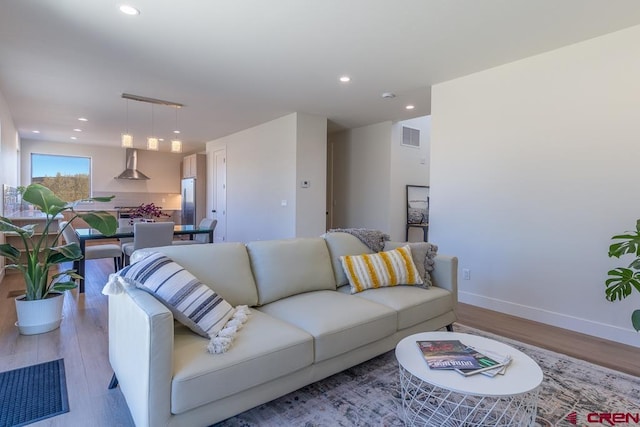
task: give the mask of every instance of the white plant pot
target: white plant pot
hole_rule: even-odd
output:
[[[19,328],[19,332],[24,335],[29,335],[45,333],[57,329],[60,325],[62,318],[62,313],[64,298],[64,293],[50,293],[46,299],[28,301],[24,299],[25,295],[20,296],[15,299],[17,318],[16,326]]]

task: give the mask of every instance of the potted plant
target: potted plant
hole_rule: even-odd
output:
[[[8,243],[0,244],[0,256],[4,256],[8,263],[5,268],[20,270],[25,281],[25,294],[16,298],[16,307],[20,332],[24,334],[31,334],[47,332],[59,327],[62,316],[62,304],[64,291],[77,287],[75,279],[82,279],[73,269],[56,272],[51,271],[53,267],[65,262],[71,262],[83,258],[79,245],[74,242],[61,245],[61,230],[53,226],[62,212],[69,211],[73,213],[68,223],[79,217],[86,221],[90,226],[107,235],[113,235],[117,228],[116,218],[104,211],[96,211],[85,213],[78,213],[74,209],[77,204],[82,201],[106,202],[111,200],[116,196],[90,198],[69,203],[62,200],[46,187],[39,184],[32,184],[22,190],[22,200],[33,205],[47,217],[41,233],[35,233],[36,224],[31,224],[21,227],[14,225],[9,218],[0,217],[0,231],[14,233],[20,237],[23,248],[18,248]],[[38,317],[52,316],[49,318],[27,318],[35,314]]]
[[[137,218],[141,218],[146,221],[150,222],[154,222],[156,218],[159,218],[163,216],[167,217],[171,216],[164,213],[153,203],[149,203],[147,204],[142,204],[133,210],[130,215],[131,220]],[[130,221],[132,223],[134,222]]]
[[[608,255],[611,257],[621,258],[619,257],[626,254],[632,254],[636,256],[629,265],[628,267],[619,267],[609,271],[608,274],[609,278],[605,281],[606,289],[606,296],[607,300],[612,301],[621,300],[628,297],[634,289],[640,293],[640,218],[636,223],[636,230],[613,236],[611,239],[619,241],[610,245]],[[633,327],[636,331],[640,331],[640,310],[635,310],[632,314],[631,319]]]

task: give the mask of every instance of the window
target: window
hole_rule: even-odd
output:
[[[36,183],[41,184],[51,189],[57,196],[66,201],[73,201],[91,197],[91,159],[88,157],[82,157],[55,155],[41,154],[31,153],[31,183]]]

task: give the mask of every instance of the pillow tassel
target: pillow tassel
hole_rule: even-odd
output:
[[[223,329],[220,330],[210,341],[207,347],[208,353],[218,354],[226,352],[231,346],[239,329],[241,329],[248,319],[250,311],[247,305],[241,305],[236,307],[235,311],[232,317],[228,320]]]
[[[215,337],[208,343],[207,349],[209,353],[218,354],[226,352],[231,346],[232,338],[226,337]]]
[[[109,274],[109,280],[105,285],[102,290],[102,294],[114,296],[115,295],[122,294],[124,291],[124,287],[126,283],[124,279],[119,275],[115,273]]]

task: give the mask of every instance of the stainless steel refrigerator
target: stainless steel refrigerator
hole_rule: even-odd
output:
[[[196,219],[196,178],[186,178],[181,180],[181,193],[182,197],[181,214],[181,224],[190,224],[195,225],[197,224]]]

